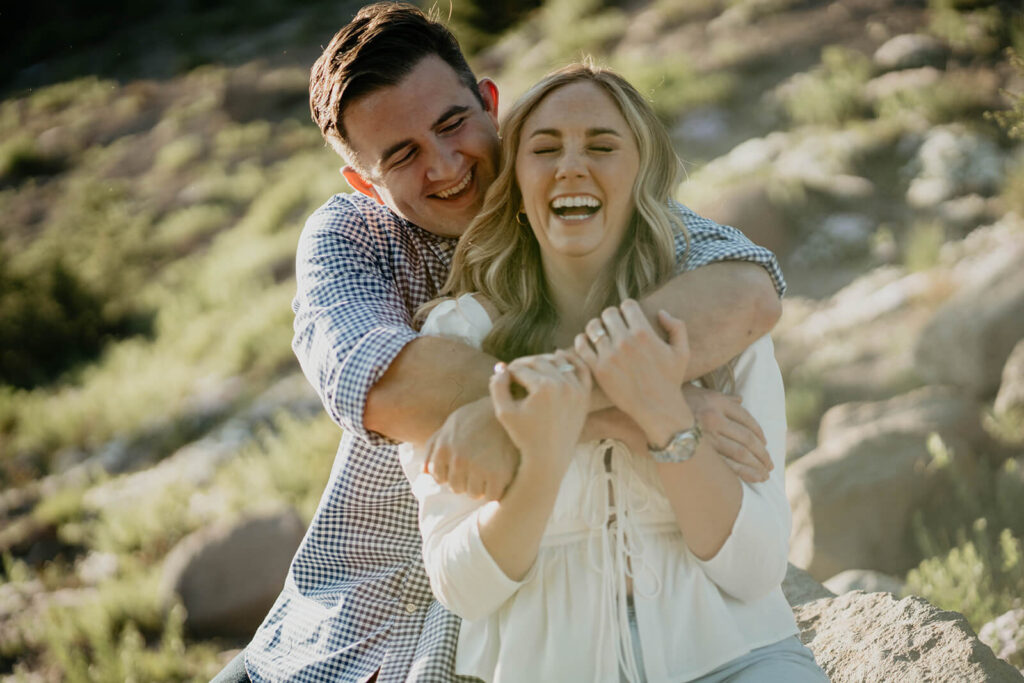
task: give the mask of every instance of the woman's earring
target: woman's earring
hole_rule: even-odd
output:
[[[529,222],[524,211],[519,211],[516,215],[516,222],[521,226],[525,227],[529,226]]]

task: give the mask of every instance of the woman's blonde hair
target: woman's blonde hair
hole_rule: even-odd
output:
[[[676,233],[686,234],[685,227],[669,208],[669,198],[681,178],[681,165],[667,133],[644,97],[623,78],[608,70],[585,63],[571,65],[550,74],[525,93],[510,109],[501,127],[501,171],[487,192],[481,211],[462,236],[455,251],[451,272],[440,296],[447,297],[477,291],[488,298],[499,314],[483,344],[484,350],[504,360],[553,350],[558,317],[547,292],[538,244],[531,228],[517,219],[523,196],[516,180],[515,161],[525,120],[548,95],[567,85],[582,82],[597,84],[614,99],[633,135],[639,151],[639,169],[631,190],[634,210],[618,252],[590,292],[584,305],[589,318],[596,315],[606,306],[615,305],[625,298],[641,296],[669,278],[674,270]],[[435,302],[425,305],[417,315],[421,319]]]

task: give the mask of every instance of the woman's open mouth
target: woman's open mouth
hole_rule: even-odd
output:
[[[550,209],[555,215],[564,220],[584,220],[592,216],[600,210],[602,205],[599,199],[590,195],[570,195],[555,198],[550,204]]]

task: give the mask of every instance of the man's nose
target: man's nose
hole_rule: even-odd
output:
[[[434,144],[430,157],[430,162],[427,173],[430,180],[443,180],[450,179],[461,170],[462,162],[462,155],[454,145],[447,145],[443,143]]]

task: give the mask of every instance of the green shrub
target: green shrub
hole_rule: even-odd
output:
[[[869,59],[858,52],[835,45],[823,48],[821,65],[809,73],[797,74],[779,93],[783,107],[791,120],[797,124],[814,124],[835,125],[864,116],[868,110],[862,94],[864,85],[871,75],[871,64]]]
[[[877,117],[884,119],[896,119],[910,113],[920,116],[932,124],[941,124],[960,119],[971,118],[983,112],[990,104],[994,93],[986,89],[979,88],[978,80],[971,74],[954,74],[947,75],[937,83],[914,89],[902,89],[880,99],[874,106]]]
[[[548,0],[541,13],[541,25],[543,33],[553,44],[554,50],[550,57],[550,66],[558,65],[567,61],[580,59],[581,55],[603,53],[610,43],[623,35],[628,25],[628,17],[622,10],[609,6],[605,0]]]
[[[132,319],[128,312],[110,309],[103,297],[83,282],[57,257],[27,269],[18,269],[0,252],[0,383],[26,388],[47,383],[81,362],[94,359],[109,339],[131,333]]]
[[[986,113],[986,117],[997,122],[1006,132],[1011,139],[1024,140],[1024,92],[1016,93],[1004,91],[1004,96],[1010,101],[1010,107],[1006,110]],[[1006,52],[1012,67],[1019,77],[1024,78],[1024,56],[1010,48]]]
[[[1024,606],[1024,563],[1021,558],[1024,518],[1020,503],[1024,498],[1024,478],[1019,471],[1019,463],[1011,460],[999,467],[993,467],[989,458],[955,453],[935,434],[927,441],[931,460],[928,470],[936,479],[933,494],[916,513],[913,524],[916,541],[925,559],[907,576],[907,591],[924,597],[940,607],[962,612],[975,629],[1011,608]]]
[[[942,223],[936,222],[919,221],[914,223],[906,237],[906,243],[904,249],[904,263],[909,271],[921,271],[929,269],[937,265],[942,245],[945,241],[945,229]]]
[[[508,29],[528,12],[541,6],[541,0],[463,0],[442,8],[446,10],[450,9],[450,16],[445,11],[437,12],[441,20],[446,22],[456,35],[465,54],[473,55],[495,42]],[[423,3],[427,7],[439,7],[435,2]]]
[[[970,539],[963,533],[960,544],[943,555],[924,560],[907,577],[907,591],[925,598],[940,608],[962,612],[975,630],[1008,610],[1024,606],[1024,563],[1021,559],[1022,549],[1021,537],[1004,528],[993,542],[985,518],[980,518],[974,526]]]
[[[974,9],[969,9],[957,0],[929,0],[929,18],[928,31],[957,50],[971,54],[984,55],[994,54],[1009,39],[1010,25],[999,6],[992,6]]]
[[[102,586],[96,597],[70,607],[53,607],[44,614],[40,627],[39,658],[63,680],[72,683],[122,683],[126,681],[182,681],[205,680],[215,674],[218,668],[215,648],[210,644],[187,644],[184,637],[185,611],[177,604],[165,613],[157,601],[156,572],[144,572]]]
[[[722,71],[698,73],[681,54],[656,60],[622,59],[615,60],[613,67],[620,72],[650,101],[655,111],[664,122],[671,122],[690,109],[698,106],[722,102],[732,94],[736,86],[736,79],[729,73]]]
[[[219,471],[214,490],[221,492],[232,501],[232,508],[249,509],[255,500],[263,504],[280,503],[297,509],[304,520],[310,521],[327,483],[342,431],[324,412],[313,419],[302,419],[283,414],[274,420],[273,428],[260,433],[257,441]]]
[[[786,414],[787,424],[790,430],[805,430],[813,432],[817,431],[819,421],[824,411],[824,392],[818,380],[793,383],[786,387]]]
[[[52,175],[64,170],[65,166],[63,160],[48,155],[41,152],[35,139],[26,135],[20,135],[0,143],[0,184],[8,183],[15,184],[33,176]]]

